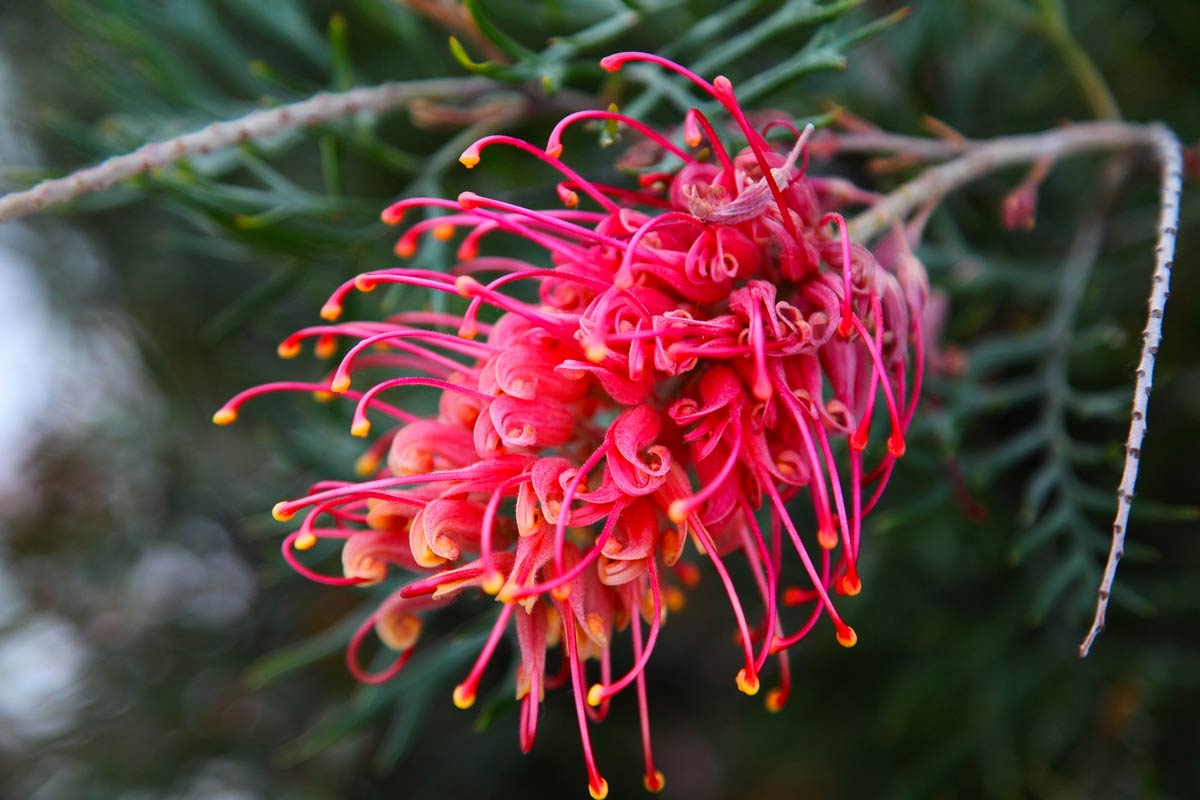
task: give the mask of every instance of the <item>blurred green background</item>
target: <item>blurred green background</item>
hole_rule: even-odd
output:
[[[0,181],[11,190],[165,137],[327,89],[466,73],[447,47],[448,26],[475,60],[496,59],[497,87],[467,101],[468,132],[434,107],[346,121],[189,161],[50,214],[0,228],[0,728],[0,796],[19,798],[335,798],[584,797],[586,785],[569,694],[549,693],[535,752],[519,755],[507,649],[492,670],[493,701],[459,713],[449,694],[470,663],[471,612],[440,620],[400,682],[367,691],[352,684],[339,654],[366,592],[312,586],[285,568],[269,507],[321,477],[349,477],[358,448],[348,433],[349,410],[296,397],[261,400],[231,430],[211,427],[210,414],[239,389],[266,380],[318,378],[320,365],[276,360],[275,344],[315,316],[333,286],[360,271],[395,263],[378,210],[403,194],[454,194],[466,188],[524,201],[552,203],[548,173],[499,152],[468,176],[455,160],[466,142],[499,124],[538,143],[564,109],[610,102],[669,125],[682,118],[666,83],[604,77],[595,62],[608,51],[637,48],[669,54],[707,74],[728,73],[751,105],[809,117],[839,104],[887,129],[916,135],[926,113],[975,138],[1042,129],[1097,114],[1078,78],[1092,59],[1127,119],[1167,121],[1187,143],[1200,131],[1200,22],[1191,0],[960,0],[918,3],[901,19],[895,3],[664,0],[524,3],[486,0],[478,7],[516,42],[486,42],[454,2],[253,0],[5,0],[0,11]],[[852,652],[819,635],[794,651],[794,698],[780,715],[734,690],[732,628],[710,575],[667,628],[649,670],[654,739],[669,798],[1192,798],[1200,794],[1200,540],[1197,536],[1200,280],[1195,273],[1200,197],[1185,195],[1179,254],[1128,549],[1105,633],[1090,660],[1077,660],[1104,554],[1150,273],[1157,191],[1153,166],[1139,161],[1107,212],[1100,258],[1064,264],[1075,230],[1098,196],[1104,159],[1084,158],[1057,166],[1043,190],[1034,232],[1003,231],[998,204],[1022,173],[998,174],[953,197],[933,218],[922,254],[952,304],[946,344],[966,355],[966,373],[936,377],[905,460],[865,534],[863,594],[845,605],[861,641]],[[634,703],[621,701],[592,735],[614,798],[641,794]],[[873,177],[859,158],[812,165],[887,190],[914,170]],[[353,316],[428,302],[424,295],[380,292],[354,300]],[[612,175],[612,158],[583,137],[567,153],[593,175]],[[447,264],[449,248],[424,247],[421,265]],[[487,101],[516,112],[497,122],[478,110]]]

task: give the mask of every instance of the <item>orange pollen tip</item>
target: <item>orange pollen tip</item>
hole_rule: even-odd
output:
[[[457,708],[465,710],[469,708],[474,704],[476,697],[473,689],[463,684],[459,684],[454,690],[452,695],[454,704]]]
[[[361,438],[365,437],[369,434],[371,427],[371,423],[365,418],[354,421],[351,427],[351,431],[352,435]]]
[[[473,340],[478,336],[479,330],[477,326],[464,324],[464,325],[460,327],[457,333],[459,337],[469,340]]]
[[[777,713],[782,710],[786,702],[787,697],[782,690],[777,688],[769,691],[766,695],[764,702],[765,708],[772,713]]]
[[[680,613],[686,607],[686,596],[683,591],[673,586],[668,586],[665,591],[666,599],[666,605],[669,611],[673,613]]]
[[[686,520],[688,513],[687,503],[682,500],[675,500],[669,505],[668,515],[671,521],[676,524],[680,524]]]
[[[589,781],[589,793],[593,800],[604,800],[607,798],[609,790],[608,784],[605,779],[601,778],[598,786],[593,786]]]
[[[231,424],[237,420],[237,411],[228,407],[223,407],[213,414],[212,420],[214,424],[223,426]]]
[[[832,550],[838,545],[838,535],[831,529],[827,528],[823,528],[817,532],[818,543],[823,548],[827,550]]]
[[[887,446],[890,453],[896,458],[901,458],[905,454],[906,448],[905,440],[900,436],[893,434],[887,441]]]
[[[313,352],[318,358],[327,359],[331,357],[336,353],[337,347],[336,340],[331,338],[322,338],[318,340]]]
[[[587,702],[589,706],[598,707],[604,700],[604,686],[598,683],[591,686],[587,694]]]
[[[475,289],[479,286],[479,282],[471,276],[467,275],[462,275],[455,279],[455,289],[458,294],[463,297],[471,297]]]
[[[351,382],[349,375],[343,374],[337,374],[330,383],[330,389],[333,393],[338,394],[342,393],[349,389]]]
[[[571,586],[568,582],[554,587],[551,591],[551,594],[554,599],[560,601],[565,601],[570,597],[571,591]]]
[[[355,473],[361,477],[365,477],[374,473],[378,468],[380,464],[380,458],[371,453],[367,453],[362,456],[356,461],[355,468]]]
[[[702,141],[702,137],[698,130],[684,137],[686,144],[691,147],[696,147],[700,145]]]
[[[563,145],[559,142],[555,142],[550,144],[549,144],[545,150],[546,155],[551,158],[558,159],[563,154]]]
[[[286,502],[280,502],[275,505],[272,510],[272,515],[275,520],[281,522],[285,522],[293,518],[295,512],[289,509]]]
[[[297,357],[301,352],[301,345],[297,342],[285,340],[277,347],[277,353],[280,358],[287,359],[291,359]]]
[[[760,689],[760,682],[758,676],[754,674],[748,674],[745,668],[741,668],[737,674],[736,681],[739,690],[749,696],[753,696],[757,694]]]
[[[853,330],[853,325],[849,316],[843,316],[839,322],[836,332],[839,337],[845,339],[849,338]]]
[[[340,303],[332,302],[328,302],[320,309],[320,317],[325,320],[330,321],[335,321],[342,315],[342,307]]]
[[[323,391],[313,392],[313,397],[317,402],[326,403],[331,402],[335,397],[334,393]]]
[[[643,783],[646,790],[651,793],[660,793],[665,786],[665,777],[660,770],[656,770],[651,774],[647,774],[643,779]]]
[[[392,206],[384,210],[381,214],[381,220],[388,225],[393,225],[397,224],[403,219],[404,213],[402,210],[394,210]]]
[[[410,258],[416,253],[417,247],[415,241],[408,237],[404,237],[397,241],[393,249],[395,254],[399,257],[404,258]]]
[[[440,241],[446,241],[452,238],[455,234],[455,226],[448,224],[440,224],[433,227],[432,232],[433,237]]]
[[[838,643],[847,648],[855,647],[857,641],[857,635],[853,628],[846,626],[842,626],[837,631],[836,636]]]
[[[355,277],[354,282],[355,287],[358,291],[366,293],[374,290],[378,285],[376,281],[365,275],[359,275]]]
[[[861,581],[857,575],[846,575],[841,578],[839,582],[840,589],[842,594],[850,596],[856,596],[861,592],[862,586]]]
[[[293,543],[294,549],[303,551],[311,549],[317,542],[317,537],[308,531],[296,537]]]
[[[804,595],[803,590],[797,587],[789,587],[784,590],[782,597],[782,603],[786,606],[792,606],[799,605],[804,602]]]
[[[479,150],[472,146],[463,152],[459,158],[459,162],[466,168],[471,169],[478,165],[481,159]]]

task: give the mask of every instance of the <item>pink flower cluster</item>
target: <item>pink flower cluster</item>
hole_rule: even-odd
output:
[[[748,146],[729,151],[706,115],[693,108],[684,119],[682,143],[614,110],[572,113],[557,125],[544,149],[505,135],[484,137],[462,154],[468,168],[491,146],[518,147],[559,171],[562,208],[535,210],[467,192],[454,201],[426,197],[395,203],[382,216],[394,225],[415,207],[450,211],[410,226],[396,250],[410,256],[423,235],[461,239],[458,264],[448,273],[398,268],[368,272],[338,288],[321,313],[331,323],[300,330],[282,343],[281,355],[294,356],[308,338],[327,356],[345,339],[355,340],[326,383],[272,383],[237,395],[215,415],[218,423],[232,422],[246,399],[276,389],[317,391],[357,399],[351,432],[367,437],[374,417],[395,423],[368,448],[359,466],[369,481],[318,483],[308,495],[275,506],[279,521],[303,512],[303,522],[284,542],[284,555],[300,572],[326,583],[357,586],[383,581],[394,568],[421,576],[391,593],[354,635],[347,655],[351,671],[366,683],[386,680],[403,668],[419,638],[422,614],[469,592],[485,592],[499,600],[497,619],[473,668],[452,694],[456,706],[468,708],[501,637],[513,626],[521,658],[516,677],[521,748],[532,747],[545,688],[571,684],[592,797],[608,793],[589,744],[589,722],[602,719],[613,696],[632,686],[641,714],[647,790],[664,786],[651,750],[644,672],[667,614],[700,579],[696,561],[709,563],[728,598],[742,656],[735,684],[752,696],[771,655],[778,657],[778,685],[766,694],[768,709],[779,710],[791,691],[787,652],[827,615],[838,643],[853,647],[857,636],[835,607],[835,595],[857,595],[861,522],[877,501],[904,447],[923,372],[927,276],[900,236],[890,241],[884,262],[850,238],[836,205],[860,197],[842,181],[805,176],[807,131],[775,118],[759,129],[750,123],[724,77],[710,82],[671,62],[643,53],[619,53],[601,61],[611,71],[631,61],[650,61],[684,76],[724,108]],[[592,119],[642,135],[632,154],[643,163],[634,190],[587,181],[560,160],[564,130]],[[467,300],[461,315],[412,310],[379,322],[336,322],[347,294],[383,284],[423,287]],[[551,267],[478,253],[482,238],[493,233],[515,235],[546,250]],[[416,385],[440,392],[437,415],[423,418],[381,400],[383,392]],[[323,539],[341,540],[342,577],[318,576],[296,557]],[[358,649],[371,632],[398,655],[389,668],[370,674],[359,665]],[[755,608],[749,608],[729,569],[732,558],[744,558]],[[629,630],[630,667],[617,675],[612,667],[618,632]],[[783,585],[784,556],[794,552],[805,577],[802,585]],[[355,392],[354,376],[365,369],[397,375]],[[788,505],[801,494],[811,499],[811,521],[793,521]],[[536,286],[537,300],[522,300],[504,291],[519,282]],[[795,144],[781,153],[766,140],[772,128]],[[790,626],[783,612],[790,606],[808,607]],[[878,450],[872,469],[864,467],[864,454]],[[555,648],[560,669],[547,668]]]

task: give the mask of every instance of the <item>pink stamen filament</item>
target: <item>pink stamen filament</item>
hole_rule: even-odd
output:
[[[562,149],[561,136],[569,126],[577,122],[592,119],[599,119],[621,123],[639,132],[673,154],[686,163],[694,161],[692,156],[653,128],[638,120],[618,112],[595,109],[589,109],[570,114],[559,121],[548,138],[545,152],[554,157],[560,156]]]
[[[374,612],[357,628],[346,651],[346,666],[355,679],[364,684],[373,685],[381,684],[389,680],[399,673],[407,663],[413,652],[413,648],[403,651],[390,666],[377,673],[369,673],[363,670],[358,662],[358,651],[367,635],[373,628],[379,612]]]
[[[582,667],[577,650],[578,645],[573,612],[563,601],[556,601],[563,628],[562,635],[566,649],[574,700],[586,766],[589,777],[589,785],[594,794],[600,794],[606,783],[599,773],[593,756],[588,729],[586,708],[584,702],[585,691],[582,685],[583,681]]]
[[[516,606],[512,604],[507,604],[502,608],[492,629],[473,667],[465,680],[460,683],[455,692],[461,691],[472,699],[476,692],[477,687]]]
[[[630,619],[639,652],[635,652],[635,662],[629,671],[617,681],[604,683],[598,695],[601,702],[609,699],[619,693],[635,680],[641,681],[644,677],[644,670],[654,650],[661,625],[662,606],[661,601],[661,592],[655,559],[652,553],[646,560],[649,586],[652,596],[653,614],[650,629],[650,633],[645,650],[641,652],[640,635],[639,604],[631,604]],[[589,696],[589,705],[593,698]]]

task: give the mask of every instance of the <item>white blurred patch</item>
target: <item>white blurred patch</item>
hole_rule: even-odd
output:
[[[80,682],[89,652],[73,626],[53,614],[41,614],[0,638],[0,673],[3,677],[3,685],[0,689],[0,747],[17,748],[25,741],[55,736],[69,730],[75,721],[81,697]]]

